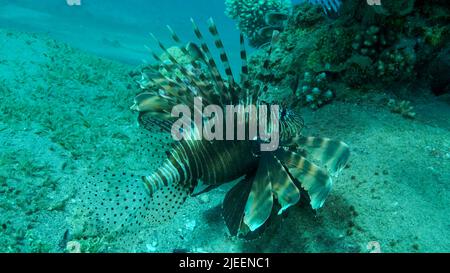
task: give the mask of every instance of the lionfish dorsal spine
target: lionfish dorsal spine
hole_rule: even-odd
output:
[[[206,59],[206,62],[212,75],[212,77],[216,85],[215,91],[219,96],[223,96],[223,94],[225,86],[222,78],[209,48],[199,28],[195,22],[193,18],[191,18],[192,26],[193,24],[194,33],[197,38],[200,42],[200,45],[201,49],[205,55]]]
[[[240,48],[241,68],[241,77],[240,81],[241,83],[241,87],[245,89],[247,91],[245,95],[248,97],[248,71],[247,51],[246,51],[244,35],[240,32]]]
[[[187,80],[190,85],[194,86],[197,90],[201,90],[200,84],[196,79],[196,77],[177,61],[175,57],[169,52],[162,42],[158,39],[152,34],[151,35],[153,38],[158,44],[161,49],[166,53],[170,61],[179,69],[182,74]],[[184,85],[186,86],[186,90],[189,89],[184,83],[178,76],[176,76],[176,80],[180,85]],[[166,65],[166,70],[168,69]]]
[[[203,62],[204,61],[203,54],[200,52],[196,52],[198,53],[194,54],[188,50],[191,45],[192,47],[192,43],[189,43],[185,46],[179,37],[173,29],[168,25],[167,26],[167,27],[171,35],[172,40],[176,43],[183,54],[190,57],[190,64],[193,68],[197,69],[201,69],[201,67],[196,61],[196,59],[200,58]],[[198,76],[199,78],[201,83],[207,83],[208,81],[204,74],[200,73]],[[190,76],[195,76],[190,73],[189,72]],[[201,55],[199,56],[194,56],[196,55]],[[207,86],[210,87],[212,86]]]
[[[227,79],[229,85],[228,89],[232,90],[233,93],[231,95],[233,98],[233,102],[236,97],[235,91],[236,93],[237,91],[235,85],[235,81],[229,61],[229,59],[227,55],[225,50],[224,45],[217,29],[217,27],[213,19],[211,17],[208,21],[208,25],[209,25],[208,29],[211,34],[212,35],[214,40],[214,44],[219,51],[220,57],[221,62],[224,68]]]
[[[271,42],[269,43],[268,52],[266,57],[263,63],[263,69],[262,67],[263,72],[263,76],[268,77],[267,81],[270,82],[271,78],[272,80],[274,76],[269,70],[270,60],[274,46],[274,45],[277,41],[279,37],[279,32],[277,31],[273,31],[272,36]],[[268,91],[269,87],[269,85],[264,83],[260,85],[260,87],[256,93],[255,91],[255,98],[254,96],[255,101],[259,99],[260,98],[262,94],[264,94]]]

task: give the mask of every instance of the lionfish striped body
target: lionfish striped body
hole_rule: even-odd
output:
[[[171,150],[167,159],[160,168],[148,176],[142,178],[150,194],[152,194],[161,188],[173,184],[178,184],[183,187],[188,192],[192,191],[197,184],[199,180],[208,185],[217,185],[229,182],[240,177],[249,170],[254,169],[257,165],[257,158],[253,156],[253,152],[257,151],[257,147],[251,141],[194,141],[182,141]],[[239,164],[236,164],[236,159],[239,159]]]
[[[167,152],[167,158],[155,172],[141,178],[151,196],[168,187],[179,197],[175,202],[181,203],[196,190],[201,182],[209,186],[206,190],[233,180],[240,179],[226,195],[223,204],[223,215],[231,235],[247,235],[262,229],[275,210],[279,215],[289,207],[299,202],[302,192],[306,192],[313,210],[322,206],[331,188],[332,182],[328,172],[337,173],[345,166],[349,156],[349,149],[345,143],[324,138],[306,137],[300,135],[303,124],[301,118],[288,109],[281,109],[280,114],[280,147],[272,152],[260,152],[261,139],[233,140],[197,140],[192,138],[184,139],[173,144]],[[132,109],[139,111],[139,124],[150,131],[157,127],[169,134],[172,122],[171,111],[174,106],[180,104],[188,105],[192,111],[199,111],[193,103],[193,98],[200,96],[205,103],[220,105],[250,105],[254,104],[258,107],[265,104],[261,99],[261,95],[267,91],[268,87],[262,84],[256,90],[252,90],[247,70],[246,53],[243,36],[240,37],[242,66],[240,84],[235,80],[221,40],[214,22],[210,18],[209,31],[215,39],[214,44],[220,53],[220,57],[226,76],[222,78],[218,67],[200,30],[192,20],[195,34],[200,42],[200,46],[190,43],[185,47],[177,35],[169,27],[173,40],[179,45],[183,53],[191,58],[190,67],[198,70],[205,66],[202,73],[196,73],[180,64],[161,42],[155,38],[160,47],[168,56],[170,62],[163,62],[155,53],[151,53],[167,73],[176,70],[180,73],[171,73],[172,77],[156,72],[147,78],[153,89],[147,90],[136,96]],[[311,161],[322,163],[327,169],[321,168]],[[263,65],[267,71],[268,65],[268,58]],[[278,37],[274,34],[273,41]]]

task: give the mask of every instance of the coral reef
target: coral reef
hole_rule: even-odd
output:
[[[353,49],[358,53],[365,56],[369,56],[374,58],[382,52],[382,50],[392,44],[397,40],[397,36],[395,32],[389,29],[382,29],[378,26],[373,25],[364,30],[359,32],[355,37],[355,39],[352,45]]]
[[[390,99],[387,104],[391,112],[400,114],[401,115],[406,118],[413,118],[416,116],[416,112],[415,114],[414,109],[411,105],[410,101],[407,101],[403,100],[399,102],[393,99]]]
[[[291,14],[292,7],[297,1],[281,0],[226,0],[226,15],[231,18],[236,20],[239,28],[246,36],[249,39],[251,46],[258,47],[269,42],[274,30],[280,31],[284,29]],[[332,12],[337,12],[342,4],[340,0],[306,0],[299,3],[308,4],[315,8],[321,7],[325,13]],[[296,17],[305,22],[317,20],[322,17],[323,14],[314,13],[312,19],[307,16],[298,16]]]
[[[390,50],[385,51],[380,57],[377,63],[377,74],[380,79],[384,82],[393,82],[397,80],[403,81],[412,79],[415,75],[414,68],[416,61],[416,54],[413,48],[409,47],[404,48],[397,48]]]
[[[296,98],[301,104],[310,106],[313,109],[320,107],[331,100],[334,95],[332,91],[328,88],[327,78],[325,72],[320,73],[315,75],[309,72],[305,72],[303,79],[299,85],[296,91]]]
[[[431,61],[425,71],[420,74],[426,75],[426,80],[431,82],[431,88],[435,95],[440,95],[446,93],[450,93],[450,46],[446,46],[448,47],[442,49]]]
[[[402,1],[385,1],[380,5],[374,6],[374,11],[377,13],[381,15],[388,16],[404,16],[413,12],[414,6],[416,0],[406,0]]]
[[[320,8],[318,6],[306,3],[301,3],[303,4],[299,7],[295,7],[295,10],[292,16],[294,24],[292,24],[296,27],[311,27],[311,26],[316,24],[320,21],[324,20],[324,15],[320,12]]]
[[[397,1],[370,6],[365,2],[351,0],[342,2],[338,16],[328,19],[319,6],[304,2],[294,6],[292,14],[274,47],[269,66],[274,75],[272,83],[282,89],[288,78],[292,81],[306,72],[318,74],[325,72],[330,83],[343,86],[342,90],[336,90],[335,94],[337,98],[346,97],[349,92],[357,93],[375,90],[397,89],[409,85],[429,85],[437,95],[448,92],[448,59],[442,47],[450,42],[450,27],[448,23],[450,8],[441,1]],[[261,57],[258,53],[249,63],[256,66],[250,71],[258,71],[262,65]]]
[[[271,21],[266,19],[266,16],[272,14],[288,14],[291,7],[291,0],[225,0],[226,8],[226,15],[231,18],[236,20],[238,27],[246,36],[249,40],[251,45],[257,47],[268,42],[270,39],[271,32],[265,31],[260,31],[272,26]],[[267,35],[268,32],[270,35]]]

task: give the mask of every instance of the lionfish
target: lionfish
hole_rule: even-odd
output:
[[[303,119],[286,106],[279,110],[279,130],[280,146],[274,151],[260,152],[259,143],[266,141],[260,138],[243,140],[211,140],[187,138],[175,143],[167,153],[167,157],[157,170],[150,174],[141,178],[150,196],[169,186],[179,205],[189,196],[196,194],[195,190],[202,185],[208,185],[201,193],[228,182],[239,180],[226,194],[222,208],[223,217],[231,235],[246,236],[263,228],[270,218],[281,214],[290,207],[298,203],[303,194],[310,202],[312,209],[318,209],[322,206],[332,186],[332,180],[329,174],[337,174],[346,164],[350,154],[348,146],[342,142],[326,138],[302,136]],[[163,61],[152,51],[152,55],[166,72],[172,72],[168,76],[156,71],[145,82],[153,87],[137,95],[132,109],[139,112],[139,123],[142,127],[151,131],[157,126],[169,134],[172,121],[171,111],[174,106],[180,104],[186,105],[194,112],[193,98],[199,96],[207,103],[221,106],[230,105],[253,105],[257,107],[268,104],[261,98],[269,89],[267,84],[259,83],[255,88],[249,77],[244,37],[240,35],[241,59],[242,63],[239,83],[234,77],[223,43],[213,20],[208,20],[208,29],[214,40],[214,44],[220,55],[220,61],[226,74],[219,73],[219,67],[202,33],[192,18],[195,35],[198,39],[200,47],[193,43],[183,44],[178,35],[169,27],[171,37],[185,55],[191,57],[189,68],[179,63],[163,43],[153,36],[159,46],[168,57],[169,61]],[[263,68],[267,73],[269,66],[269,58],[264,61]],[[272,44],[276,41],[278,33],[274,32]],[[314,162],[322,164],[325,169],[318,166]],[[269,57],[272,49],[269,45]]]

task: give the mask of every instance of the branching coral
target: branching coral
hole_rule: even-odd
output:
[[[332,91],[328,89],[328,85],[326,75],[324,72],[314,75],[309,72],[305,72],[304,77],[296,92],[297,99],[304,105],[308,105],[312,108],[315,109],[323,105],[328,102],[332,99],[334,95]]]
[[[413,106],[411,106],[409,101],[401,100],[403,101],[397,102],[396,100],[392,99],[390,99],[388,103],[388,106],[391,111],[391,112],[400,114],[401,115],[406,118],[413,118],[417,115],[415,114]]]
[[[385,48],[393,44],[397,40],[397,36],[395,32],[388,30],[381,30],[379,26],[372,25],[365,30],[357,34],[353,43],[352,44],[353,49],[362,55],[366,56],[375,57]]]
[[[225,0],[226,8],[226,15],[237,21],[238,27],[247,37],[249,39],[252,46],[260,46],[268,41],[267,35],[263,35],[260,30],[270,26],[267,22],[266,17],[269,14],[273,13],[284,14],[288,14],[291,7],[291,1],[287,0]]]
[[[383,52],[383,53],[378,62],[377,68],[378,76],[385,81],[391,82],[397,80],[405,80],[413,78],[415,74],[414,72],[414,68],[416,61],[416,55],[412,47],[407,47],[403,48],[397,48]]]

